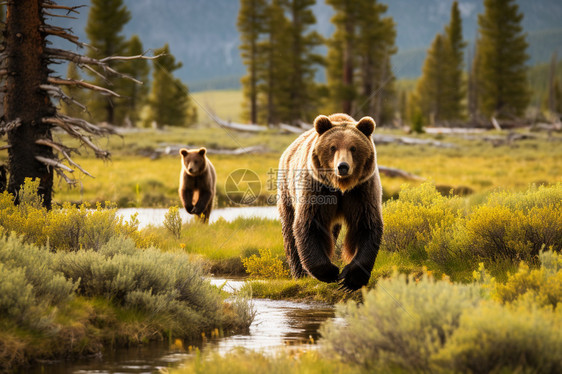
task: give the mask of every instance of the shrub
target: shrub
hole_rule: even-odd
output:
[[[508,372],[558,373],[562,371],[562,315],[546,309],[539,309],[535,305],[526,303],[512,306],[504,306],[492,303],[487,303],[469,313],[463,313],[459,327],[451,336],[442,350],[433,357],[434,364],[446,372],[471,372],[475,373]]]
[[[465,217],[460,217],[451,225],[440,225],[433,233],[432,239],[426,247],[430,258],[439,264],[444,265],[456,259],[463,259],[501,261],[518,261],[522,260],[533,261],[538,258],[540,250],[543,246],[550,247],[557,251],[562,250],[562,183],[548,187],[531,187],[527,191],[518,193],[500,192],[492,193],[484,203],[476,207]]]
[[[534,301],[537,305],[544,306],[551,306],[556,308],[559,303],[562,303],[562,255],[549,251],[542,252],[539,256],[541,263],[540,269],[530,269],[528,265],[522,262],[519,266],[517,273],[509,275],[505,284],[498,283],[494,283],[495,289],[495,294],[500,301],[504,303],[512,303],[525,297]]]
[[[55,270],[53,266],[54,259],[56,255],[44,249],[38,248],[32,245],[22,243],[20,238],[13,236],[10,237],[0,236],[0,263],[5,265],[5,269],[17,269],[22,271],[25,277],[26,282],[32,289],[35,302],[47,305],[57,305],[67,302],[73,295],[78,283],[74,283],[64,277],[63,274]]]
[[[247,273],[252,277],[257,278],[270,278],[274,279],[288,277],[289,271],[284,266],[283,262],[280,258],[273,255],[269,249],[259,249],[259,256],[253,253],[250,257],[242,258],[242,261]]]
[[[364,304],[349,303],[338,308],[337,316],[341,318],[329,321],[321,327],[324,353],[330,357],[336,357],[345,362],[352,362],[370,371],[393,372],[524,372],[553,373],[562,371],[562,314],[550,308],[540,308],[531,297],[522,297],[515,303],[499,304],[487,298],[485,288],[494,282],[481,267],[486,284],[452,284],[447,280],[435,281],[427,273],[417,282],[411,277],[407,279],[402,275],[379,281],[377,288],[364,293]],[[557,262],[558,269],[562,264]]]
[[[432,183],[427,182],[415,188],[406,186],[400,193],[398,200],[391,200],[385,204],[383,212],[383,219],[385,226],[382,244],[382,248],[394,252],[405,252],[415,256],[426,257],[425,247],[432,239],[434,231],[438,228],[451,226],[462,214],[462,200],[458,197],[444,197],[437,191]]]
[[[158,298],[163,295],[173,300],[178,300],[184,302],[186,307],[199,311],[205,311],[208,317],[213,318],[220,306],[220,296],[205,279],[199,267],[191,263],[187,255],[179,253],[163,253],[155,249],[139,250],[135,249],[133,240],[114,237],[98,251],[90,250],[80,250],[76,252],[59,253],[56,266],[67,278],[74,280],[80,279],[79,293],[88,296],[102,296],[127,307],[127,302],[131,300],[128,295],[133,292],[137,292],[135,300],[139,300],[138,291]],[[143,305],[153,305],[148,302]]]
[[[117,214],[116,208],[104,209],[99,203],[95,209],[90,209],[86,203],[78,207],[65,203],[61,208],[54,208],[49,211],[42,207],[36,193],[38,183],[28,179],[20,191],[20,204],[16,206],[13,201],[13,196],[5,192],[0,195],[0,226],[7,232],[14,232],[21,236],[28,243],[33,243],[39,246],[48,246],[53,249],[76,250],[83,248],[89,248],[97,250],[111,238],[115,236],[124,235],[134,237],[138,236],[137,228],[139,223],[136,216],[127,221]]]
[[[398,368],[405,370],[428,370],[430,363],[430,357],[441,349],[444,343],[458,327],[461,315],[475,309],[481,299],[479,288],[473,285],[452,284],[446,281],[436,281],[426,273],[417,283],[412,276],[399,275],[395,274],[392,278],[380,280],[376,288],[364,294],[364,303],[361,305],[351,302],[337,310],[337,314],[343,321],[337,319],[327,322],[321,329],[323,347],[328,355],[335,355],[346,362],[352,362],[370,369],[391,370]]]
[[[164,225],[168,230],[175,238],[180,239],[181,236],[182,220],[180,216],[179,209],[177,206],[174,206],[169,208],[168,212],[165,214]]]

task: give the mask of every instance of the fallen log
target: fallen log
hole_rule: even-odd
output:
[[[383,144],[392,144],[415,145],[428,145],[440,148],[454,148],[458,147],[455,144],[442,142],[429,139],[421,139],[410,137],[397,137],[390,135],[374,134],[373,139],[376,145]]]
[[[379,173],[391,178],[401,178],[409,180],[415,180],[420,181],[425,179],[421,177],[414,174],[412,174],[403,170],[395,168],[387,167],[379,165],[378,167],[379,171]]]

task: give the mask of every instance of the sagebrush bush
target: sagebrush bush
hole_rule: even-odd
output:
[[[365,293],[363,304],[350,303],[337,309],[337,319],[326,322],[321,328],[323,353],[329,357],[336,357],[345,362],[352,362],[369,371],[394,372],[509,372],[555,373],[562,371],[562,314],[550,307],[542,308],[530,297],[523,297],[515,303],[498,303],[488,298],[486,288],[491,284],[452,284],[448,280],[436,281],[426,273],[419,281],[400,274],[379,282],[376,288]],[[485,276],[487,283],[494,280]]]
[[[204,278],[201,269],[190,261],[188,255],[181,253],[163,253],[154,249],[136,250],[131,239],[113,238],[98,251],[90,250],[81,250],[74,252],[59,252],[55,267],[67,277],[75,281],[80,280],[78,292],[88,297],[102,296],[124,306],[130,306],[128,302],[133,302],[134,306],[147,306],[147,311],[152,312],[158,309],[162,313],[181,314],[175,302],[180,301],[186,310],[193,310],[204,315],[207,322],[215,322],[219,320],[217,314],[221,306],[220,294]],[[148,298],[155,299],[148,302]],[[160,309],[153,307],[159,305]],[[167,303],[162,302],[167,299]]]
[[[97,250],[111,238],[121,235],[127,235],[135,238],[139,235],[137,230],[139,222],[134,215],[128,222],[119,216],[115,208],[104,209],[99,203],[94,210],[86,204],[76,207],[67,202],[61,207],[48,211],[42,206],[36,195],[38,183],[26,178],[26,182],[20,191],[20,204],[16,206],[12,195],[5,192],[0,195],[0,227],[7,232],[14,232],[23,237],[26,242],[42,246],[48,245],[51,249],[76,250],[81,248]]]
[[[337,309],[337,314],[343,321],[337,319],[327,322],[321,329],[323,348],[328,355],[335,355],[346,362],[352,362],[370,369],[391,370],[398,368],[405,370],[423,371],[430,367],[430,357],[441,349],[444,343],[458,327],[462,313],[469,313],[477,307],[481,299],[480,289],[475,285],[453,284],[447,281],[436,281],[426,272],[418,282],[411,276],[395,274],[392,278],[380,280],[375,289],[365,293],[363,304],[350,303]]]
[[[259,249],[259,256],[255,254],[245,258],[242,258],[242,262],[246,270],[250,277],[259,278],[267,278],[276,279],[286,277],[288,277],[289,273],[288,269],[284,265],[283,261],[278,257],[273,255],[269,249]]]
[[[459,327],[447,341],[443,349],[432,357],[433,365],[445,372],[466,372],[479,373],[502,372],[562,373],[562,314],[553,312],[548,309],[541,309],[532,303],[526,303],[504,306],[492,303],[486,303],[471,312],[462,314]]]
[[[485,202],[475,207],[465,216],[461,216],[451,225],[437,225],[432,238],[426,247],[430,259],[441,265],[445,265],[453,260],[463,259],[474,263],[482,260],[499,261],[532,261],[537,260],[540,250],[544,246],[559,252],[562,248],[562,183],[551,186],[530,187],[527,191],[514,193],[503,191],[490,194]]]
[[[532,300],[536,304],[540,306],[549,306],[556,308],[562,301],[562,255],[556,253],[552,251],[545,251],[540,253],[539,258],[542,266],[538,269],[530,269],[529,265],[523,262],[519,266],[518,272],[508,275],[508,280],[504,283],[499,283],[493,282],[492,287],[498,300],[504,303],[512,303],[525,298]]]
[[[44,249],[38,248],[36,246],[22,243],[20,238],[13,235],[9,237],[3,236],[0,237],[0,263],[4,264],[6,268],[18,269],[24,272],[26,281],[32,288],[34,297],[36,302],[47,305],[58,305],[67,301],[73,297],[78,282],[74,283],[64,277],[64,275],[56,270],[54,266],[56,255]]]
[[[398,200],[392,200],[386,203],[383,210],[384,232],[382,244],[382,248],[389,251],[410,253],[415,256],[419,255],[426,256],[425,247],[432,239],[434,231],[438,228],[451,226],[463,213],[463,201],[458,197],[443,197],[431,182],[427,182],[417,187],[404,187],[400,193]]]

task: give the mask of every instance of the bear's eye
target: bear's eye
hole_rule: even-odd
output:
[[[356,150],[356,148],[357,147],[354,146],[350,147],[350,151],[353,152],[357,151]]]
[[[332,153],[336,151],[336,146],[331,146],[330,149]]]

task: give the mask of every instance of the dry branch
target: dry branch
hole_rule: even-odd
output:
[[[59,15],[50,13],[43,10],[43,13],[45,16],[56,17],[71,19],[75,19],[73,20],[79,19],[76,17],[65,15]]]
[[[40,88],[46,91],[51,97],[56,98],[62,100],[66,103],[69,104],[73,104],[79,107],[84,111],[87,112],[87,110],[86,106],[77,101],[71,97],[67,96],[62,90],[61,88],[56,86],[50,85],[40,85]]]
[[[121,97],[120,95],[111,90],[82,81],[79,81],[71,79],[63,79],[59,78],[49,77],[48,80],[49,83],[59,85],[76,86],[80,86],[86,88],[96,91],[109,95],[117,97]]]
[[[0,122],[0,135],[2,135],[9,132],[18,127],[21,125],[21,119],[19,118],[14,119],[16,120],[6,123],[2,120],[2,122]]]
[[[48,146],[62,153],[69,163],[78,169],[83,173],[88,176],[95,178],[80,166],[80,165],[73,161],[69,154],[72,151],[78,153],[77,150],[69,148],[61,144],[53,142],[47,139],[37,139],[36,144]]]
[[[98,66],[102,69],[118,77],[128,79],[138,84],[144,84],[142,82],[129,75],[121,73],[117,71],[111,67],[104,61],[89,57],[69,51],[51,48],[46,48],[46,52],[48,57],[54,59],[60,59],[68,61],[73,62],[79,65],[93,65]],[[158,56],[154,56],[154,58],[161,56],[159,54]],[[143,55],[137,56],[130,56],[133,57],[138,57]],[[151,56],[150,59],[154,59]]]
[[[52,9],[67,10],[67,15],[71,13],[75,13],[78,14],[80,13],[76,10],[78,9],[86,6],[87,5],[71,6],[64,6],[58,5],[50,1],[44,1],[41,8]]]
[[[42,31],[51,35],[57,36],[70,42],[82,48],[85,47],[90,47],[90,45],[84,42],[80,42],[78,37],[74,35],[70,34],[68,29],[58,27],[49,25],[41,26],[41,31]]]
[[[108,151],[103,150],[98,147],[91,141],[87,135],[81,133],[79,127],[75,126],[71,123],[63,120],[60,116],[55,117],[43,118],[42,122],[51,124],[56,126],[60,128],[66,132],[70,135],[79,140],[90,148],[94,151],[97,157],[102,158],[109,158],[110,154]],[[100,131],[95,134],[101,135],[103,133]]]
[[[35,160],[36,159],[41,162],[48,166],[51,166],[55,168],[62,169],[68,172],[74,172],[74,170],[67,166],[56,160],[40,156],[35,156]]]

